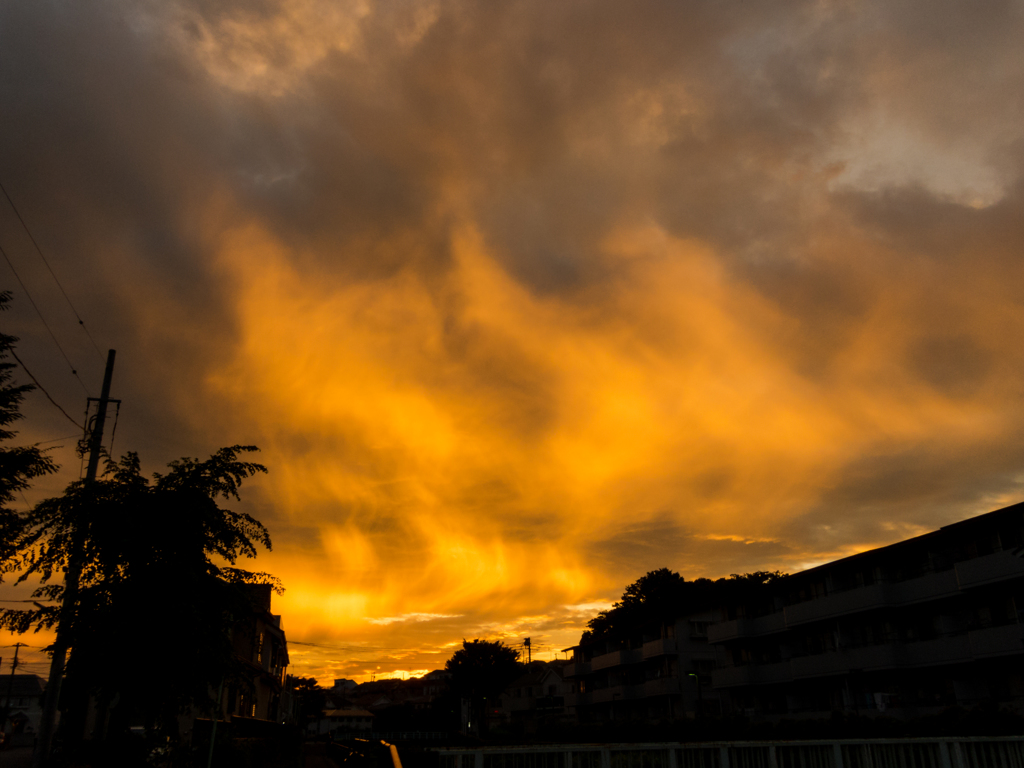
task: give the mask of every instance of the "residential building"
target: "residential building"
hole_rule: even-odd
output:
[[[818,717],[836,712],[916,718],[956,706],[968,708],[993,703],[1024,713],[1023,653],[1020,610],[1024,610],[1024,504],[1017,504],[885,547],[867,551],[776,580],[747,603],[721,606],[719,620],[708,628],[709,648],[719,650],[720,667],[710,674],[713,690],[721,694],[726,711],[761,719]]]
[[[570,715],[580,722],[638,719],[652,721],[678,719],[719,712],[718,694],[711,687],[711,673],[716,665],[716,649],[708,644],[708,626],[719,617],[718,611],[705,610],[678,617],[670,617],[632,628],[624,633],[598,639],[572,647],[572,663],[566,666],[564,674],[572,689],[564,698]]]
[[[228,717],[235,716],[281,722],[290,715],[282,699],[285,687],[286,671],[289,661],[286,639],[280,616],[270,613],[272,588],[268,585],[245,585],[252,607],[252,612],[238,620],[232,631],[232,642],[235,654],[243,668],[244,679],[231,684],[224,690],[222,701],[223,713]]]
[[[11,744],[26,743],[31,744],[40,722],[42,713],[42,700],[45,682],[40,676],[28,674],[13,674],[0,677],[0,706],[7,705],[9,695],[10,710],[8,720],[2,724],[4,732],[12,737]]]
[[[572,692],[573,684],[565,681],[562,675],[565,664],[557,662],[533,662],[527,672],[508,685],[500,698],[498,709],[489,712],[493,720],[521,728],[526,733],[533,733],[545,726],[557,725],[571,718],[565,704],[566,695]]]
[[[319,721],[309,724],[308,730],[321,735],[329,733],[344,734],[369,734],[373,728],[374,714],[366,710],[360,709],[334,709],[325,711]]]

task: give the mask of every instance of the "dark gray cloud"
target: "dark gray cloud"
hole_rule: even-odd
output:
[[[428,634],[435,650],[471,627],[499,633],[565,627],[575,614],[560,606],[611,597],[644,571],[667,564],[690,576],[793,567],[985,510],[1018,493],[1020,461],[1021,269],[1024,88],[1020,3],[957,4],[581,2],[281,3],[273,0],[79,5],[14,1],[0,7],[0,179],[16,200],[101,346],[120,350],[114,392],[125,401],[117,445],[140,450],[153,467],[180,454],[202,455],[227,442],[261,443],[273,473],[250,501],[279,530],[277,564],[296,584],[286,599],[302,632],[367,631],[353,616],[433,614],[450,618],[393,624],[396,648]],[[1,210],[0,239],[93,390],[102,367],[7,209]],[[77,416],[83,394],[21,295],[5,320],[37,374]],[[67,430],[46,403],[29,403],[25,435],[44,440]],[[77,461],[68,447],[61,456],[71,475]]]

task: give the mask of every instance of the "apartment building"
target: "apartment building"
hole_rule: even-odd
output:
[[[290,716],[288,700],[284,684],[289,661],[286,638],[280,615],[271,614],[272,587],[266,584],[246,585],[244,589],[251,604],[251,613],[238,619],[231,635],[234,653],[242,667],[244,680],[233,682],[224,688],[222,701],[223,715],[230,717],[241,717],[280,722]]]
[[[1024,610],[1024,504],[1017,504],[885,547],[871,550],[774,581],[746,603],[721,606],[718,619],[708,627],[708,657],[717,648],[719,665],[711,674],[711,687],[719,694],[725,711],[764,719],[818,717],[836,712],[914,718],[934,714],[952,706],[970,708],[991,702],[1024,713],[1024,649],[1019,610]]]
[[[716,664],[716,647],[708,643],[709,625],[719,617],[718,611],[704,611],[648,623],[618,636],[602,638],[572,647],[572,663],[565,667],[564,674],[573,691],[565,696],[566,709],[580,722],[640,719],[651,721],[678,719],[703,714],[717,714],[721,707],[718,694],[712,687],[712,674]]]

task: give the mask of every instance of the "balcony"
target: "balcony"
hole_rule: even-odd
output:
[[[960,589],[966,589],[991,583],[1024,576],[1024,559],[1016,557],[1009,550],[957,563],[955,567],[955,572]]]
[[[676,694],[680,693],[680,682],[677,678],[671,677],[662,678],[649,680],[644,683],[643,690],[644,696],[648,697],[653,696]]]
[[[915,642],[907,645],[904,649],[903,660],[907,666],[916,667],[922,667],[970,661],[972,657],[968,635],[962,634],[932,640]]]
[[[904,647],[895,643],[889,643],[880,645],[860,647],[837,652],[832,652],[795,658],[790,661],[793,678],[815,677],[849,673],[850,669],[867,670],[887,669],[902,666],[904,655]]]
[[[591,693],[591,701],[596,704],[617,701],[624,701],[643,697],[643,686],[632,686],[618,685],[596,690]]]
[[[906,605],[955,595],[958,591],[958,585],[956,571],[952,569],[931,574],[890,585],[890,599],[895,603]]]
[[[748,626],[748,620],[741,618],[711,624],[708,629],[708,643],[716,643],[726,641],[749,635]]]
[[[576,661],[569,664],[564,667],[564,677],[569,678],[576,678],[584,676],[591,672],[591,662]]]
[[[673,655],[677,653],[677,646],[675,638],[662,638],[645,643],[642,647],[642,658],[645,659],[668,655]]]
[[[716,689],[732,687],[745,686],[753,684],[753,675],[754,665],[747,665],[743,666],[729,667],[712,670],[712,687]]]
[[[576,707],[589,705],[592,701],[591,697],[591,693],[575,693],[571,694],[566,694],[564,698],[565,705],[568,707]]]
[[[1006,626],[994,627],[968,632],[968,639],[971,655],[975,658],[985,658],[1021,654],[1023,649],[1022,642],[1021,626],[1017,624],[1011,624]]]
[[[751,635],[758,636],[784,631],[787,627],[786,622],[786,616],[783,610],[775,613],[754,618],[749,620],[749,631]]]
[[[596,671],[600,670],[628,664],[638,663],[643,660],[643,656],[642,649],[639,648],[635,649],[627,649],[592,657],[591,666],[592,671]]]
[[[964,579],[960,574],[960,564],[956,571],[952,570],[934,573],[897,583],[881,583],[840,592],[785,607],[785,623],[788,627],[883,607],[917,603],[954,595],[964,586]],[[1018,575],[1024,576],[1024,560],[1013,558],[1018,564]],[[971,573],[993,571],[993,566],[975,568]],[[990,559],[980,558],[967,564]]]
[[[868,610],[885,606],[888,602],[888,584],[877,584],[837,593],[788,606],[784,609],[785,624],[789,627],[829,618],[840,615]]]
[[[790,661],[787,660],[768,664],[763,664],[755,666],[754,681],[757,684],[772,684],[792,681],[793,677]]]
[[[714,623],[709,626],[707,638],[709,643],[715,643],[743,637],[760,636],[786,630],[786,613],[780,612],[754,618],[741,618],[729,621]]]

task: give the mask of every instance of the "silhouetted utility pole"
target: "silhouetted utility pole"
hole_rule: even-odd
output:
[[[84,521],[77,521],[72,536],[72,542],[58,622],[56,639],[54,643],[49,676],[47,684],[37,746],[33,756],[33,768],[39,768],[49,756],[52,744],[57,709],[68,647],[68,630],[75,610],[82,564],[79,556],[83,547]],[[115,356],[115,350],[110,349],[108,354],[101,393],[94,423],[87,437],[89,456],[85,480],[87,485],[93,483],[97,474],[108,404]],[[88,398],[89,403],[97,399]]]
[[[2,726],[3,731],[6,732],[6,721],[10,719],[10,712],[12,695],[15,672],[18,665],[18,655],[20,647],[27,645],[19,642],[14,644],[15,651],[13,661],[11,667],[11,672],[8,684],[4,716],[5,720]]]

